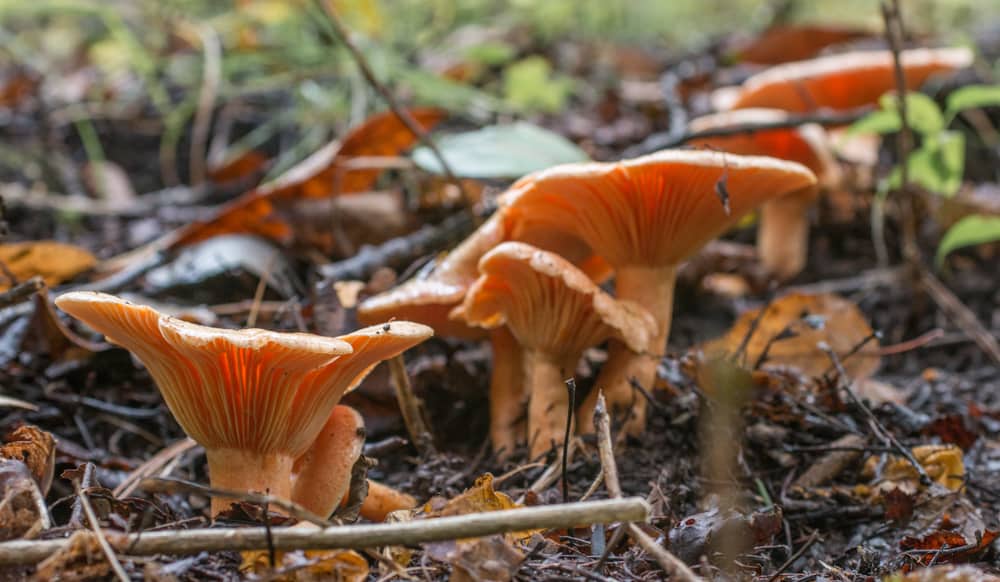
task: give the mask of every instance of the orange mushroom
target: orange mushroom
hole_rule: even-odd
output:
[[[798,127],[698,138],[691,141],[690,145],[707,147],[737,154],[764,155],[801,163],[815,173],[822,187],[834,187],[840,180],[840,169],[832,153],[824,128],[816,124],[805,124]],[[758,229],[757,250],[762,263],[769,271],[781,279],[791,279],[804,268],[808,252],[809,223],[808,212],[816,198],[819,189],[809,186],[799,191],[765,203],[762,207]],[[781,122],[788,120],[788,113],[781,110],[752,108],[730,111],[701,117],[690,121],[689,130],[694,133],[743,125]]]
[[[132,304],[111,295],[89,292],[73,292],[58,297],[57,306],[107,336],[108,340],[135,353],[148,369],[175,418],[188,435],[205,447],[212,486],[229,489],[261,491],[296,502],[317,513],[329,514],[343,495],[351,473],[335,475],[322,464],[350,468],[360,451],[357,441],[359,418],[335,408],[343,393],[354,388],[379,361],[396,355],[432,335],[432,329],[411,322],[397,322],[371,327],[337,338],[253,329],[235,331],[201,326],[162,315],[151,308]],[[212,509],[214,515],[227,508],[229,499],[213,498]],[[336,423],[347,420],[348,426],[336,427]]]
[[[632,409],[627,429],[635,435],[645,426],[645,400],[633,399],[630,378],[647,387],[652,385],[657,365],[669,334],[676,267],[751,210],[769,200],[813,186],[817,179],[804,165],[765,157],[743,156],[706,151],[668,150],[618,163],[569,164],[541,172],[503,195],[504,215],[509,220],[542,220],[576,234],[615,269],[617,298],[634,302],[649,310],[657,320],[657,331],[649,353],[638,355],[621,342],[611,342],[608,360],[595,385],[605,391],[610,406]],[[597,394],[592,393],[581,408],[581,429],[589,430]]]
[[[452,312],[460,305],[469,287],[479,275],[478,262],[486,252],[507,239],[526,241],[542,248],[552,250],[577,263],[596,279],[604,279],[610,274],[609,266],[592,252],[584,242],[562,230],[526,222],[511,231],[499,211],[445,257],[429,276],[410,280],[396,288],[363,301],[358,308],[358,319],[364,323],[387,320],[397,317],[423,323],[433,328],[438,336],[478,339],[488,336],[492,345],[493,362],[490,386],[490,432],[493,449],[503,455],[510,454],[518,442],[518,435],[522,433],[524,392],[522,379],[521,349],[508,330],[501,325],[485,333],[482,328],[471,326]]]
[[[896,89],[893,55],[889,50],[844,53],[775,66],[748,78],[732,97],[729,108],[738,109],[759,107],[776,108],[792,112],[805,112],[822,108],[844,110],[877,103],[882,94]],[[905,49],[900,55],[908,90],[915,90],[934,74],[968,67],[973,61],[973,53],[967,48]]]
[[[486,254],[479,263],[481,277],[470,287],[462,306],[462,316],[471,323],[489,328],[506,325],[524,350],[523,377],[529,398],[528,439],[532,456],[543,454],[563,438],[569,403],[564,380],[572,375],[584,350],[610,338],[616,339],[638,353],[645,351],[655,333],[656,324],[651,315],[640,307],[629,302],[616,300],[602,291],[590,278],[571,263],[557,255],[523,243],[505,242]]]

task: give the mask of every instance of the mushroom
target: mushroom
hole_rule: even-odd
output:
[[[707,147],[737,154],[762,155],[798,162],[813,171],[822,187],[833,188],[840,180],[840,170],[832,153],[825,131],[818,124],[805,124],[798,127],[699,138],[689,141],[690,145]],[[792,278],[804,268],[808,253],[809,225],[808,211],[816,198],[819,189],[809,186],[799,191],[765,203],[761,210],[757,240],[758,254],[765,268],[779,278],[785,280]],[[788,120],[788,113],[777,109],[751,108],[708,115],[690,121],[689,129],[693,134],[741,125],[776,123]]]
[[[523,375],[526,391],[529,396],[528,437],[532,457],[543,454],[563,437],[569,404],[563,380],[572,375],[584,350],[612,337],[637,352],[645,352],[656,329],[656,323],[650,314],[635,304],[616,300],[604,292],[585,274],[568,261],[557,255],[523,243],[505,242],[484,255],[479,264],[481,275],[469,289],[460,312],[468,322],[488,329],[506,325],[523,349]]]
[[[844,110],[877,103],[882,95],[896,88],[893,54],[889,50],[851,52],[784,64],[772,67],[747,79],[738,90],[729,103],[731,110],[759,107],[776,108],[792,112],[805,112],[822,108]],[[940,49],[913,49],[901,51],[900,58],[909,91],[917,89],[933,74],[968,67],[973,61],[973,54],[968,48],[944,48]]]
[[[516,225],[516,230],[509,228],[502,211],[498,211],[443,259],[429,276],[413,279],[385,293],[367,299],[358,306],[358,318],[363,323],[388,320],[397,317],[422,323],[432,327],[438,336],[475,340],[488,337],[492,345],[493,363],[490,384],[490,433],[493,449],[503,456],[512,453],[522,431],[524,397],[520,347],[506,328],[500,326],[486,332],[482,328],[471,326],[451,312],[464,300],[467,289],[479,277],[478,262],[486,252],[507,239],[530,242],[542,248],[554,251],[577,263],[593,278],[603,281],[610,273],[609,266],[592,252],[584,242],[560,229],[554,229],[548,224],[540,226],[527,220]]]
[[[151,308],[133,304],[108,294],[72,291],[57,298],[57,306],[107,336],[108,340],[133,352],[145,364],[182,429],[205,448],[212,486],[227,489],[261,491],[296,502],[317,513],[329,514],[344,495],[351,473],[334,474],[334,467],[351,467],[360,451],[357,440],[360,418],[335,408],[342,395],[355,387],[379,361],[396,355],[432,335],[430,327],[403,321],[367,328],[334,339],[305,333],[283,333],[258,329],[230,330],[201,326],[162,315]],[[217,514],[228,507],[230,500],[218,497],[212,499],[212,513]]]
[[[544,171],[505,194],[501,202],[508,220],[547,220],[553,227],[571,230],[616,270],[616,294],[619,299],[632,301],[649,310],[657,320],[657,331],[649,353],[637,354],[621,342],[611,342],[608,360],[595,385],[604,390],[611,407],[632,409],[626,428],[635,435],[645,426],[645,400],[633,398],[630,379],[651,387],[669,332],[677,265],[738,221],[741,216],[767,201],[813,186],[817,179],[807,168],[797,163],[765,157],[743,156],[706,151],[666,150],[651,155],[615,163],[592,163],[563,165]],[[595,390],[581,406],[581,428],[589,431],[596,398]]]

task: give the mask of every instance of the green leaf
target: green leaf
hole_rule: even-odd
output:
[[[947,197],[953,196],[960,188],[964,171],[964,160],[965,148],[964,135],[956,131],[945,131],[935,136],[927,137],[923,146],[911,154],[908,163],[909,176],[911,181],[936,194]]]
[[[1000,216],[972,215],[964,218],[955,224],[946,232],[939,245],[936,255],[936,264],[940,267],[948,254],[959,248],[991,242],[1000,241]]]
[[[961,88],[950,94],[947,100],[946,118],[951,119],[955,117],[959,112],[965,109],[992,106],[1000,106],[1000,85],[973,85]]]
[[[901,128],[901,124],[898,112],[894,110],[882,110],[874,111],[866,115],[852,124],[848,129],[845,137],[865,133],[873,133],[881,135],[898,132]]]
[[[508,66],[504,73],[504,95],[507,102],[513,107],[522,111],[536,111],[554,113],[563,109],[572,91],[573,81],[566,77],[552,74],[551,66],[547,60],[539,56],[531,56]]]
[[[940,109],[933,99],[921,93],[909,92],[906,97],[907,116],[909,124],[912,130],[922,135],[932,135],[944,130],[946,125]],[[895,94],[885,94],[880,99],[880,105],[884,111],[897,112],[898,101]]]
[[[465,133],[447,135],[437,139],[436,143],[451,168],[458,176],[482,179],[516,178],[528,173],[564,163],[588,161],[589,157],[585,152],[561,136],[550,131],[525,122],[485,127],[479,130]],[[434,153],[424,147],[417,147],[412,154],[412,158],[417,165],[427,171],[442,175],[443,171]]]

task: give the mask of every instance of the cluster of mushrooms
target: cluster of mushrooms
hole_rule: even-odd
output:
[[[802,271],[808,254],[809,209],[822,190],[838,187],[840,173],[828,133],[816,123],[766,131],[726,133],[726,127],[787,121],[790,115],[821,109],[840,111],[876,104],[881,95],[895,89],[894,62],[889,50],[841,54],[773,67],[748,79],[742,86],[719,92],[718,113],[692,120],[689,131],[706,136],[688,143],[698,149],[666,150],[649,156],[613,163],[569,164],[523,177],[499,198],[499,211],[427,274],[361,303],[358,313],[364,323],[399,318],[426,323],[440,336],[468,339],[488,338],[494,351],[490,392],[492,448],[502,457],[526,442],[533,458],[563,439],[569,403],[564,381],[572,376],[585,349],[608,341],[608,359],[576,415],[578,432],[590,431],[598,392],[603,391],[612,410],[625,415],[625,430],[635,435],[645,428],[646,401],[632,386],[651,387],[669,333],[675,275],[678,265],[749,212],[761,206],[757,249],[762,265],[778,279],[787,280]],[[933,74],[969,66],[973,55],[966,49],[914,49],[901,54],[909,88],[918,88]],[[614,276],[614,297],[602,291],[599,285]]]
[[[646,427],[646,401],[632,386],[651,387],[670,329],[675,276],[679,265],[754,209],[762,206],[757,248],[763,264],[779,278],[791,278],[803,268],[807,256],[808,210],[822,188],[835,186],[839,178],[825,130],[809,124],[792,128],[706,137],[691,144],[702,149],[667,150],[622,162],[563,165],[523,177],[498,199],[499,210],[439,263],[433,271],[361,303],[358,318],[369,327],[337,338],[251,329],[236,331],[191,324],[106,294],[70,292],[57,298],[56,305],[133,353],[145,364],[183,430],[206,449],[211,484],[216,488],[267,492],[326,517],[343,501],[365,437],[361,415],[338,402],[382,360],[395,356],[433,335],[492,342],[493,360],[490,394],[491,442],[501,458],[526,443],[532,456],[543,455],[562,439],[570,404],[564,381],[573,376],[585,349],[607,342],[609,354],[592,391],[575,413],[579,432],[590,431],[598,392],[603,392],[614,411],[625,414],[625,430],[635,435]],[[872,104],[894,87],[892,56],[887,50],[839,55],[774,67],[719,95],[728,111],[693,120],[691,131],[784,120],[792,113],[823,108],[841,110]],[[973,56],[965,49],[905,50],[901,57],[910,87],[917,88],[932,74],[970,65]],[[225,510],[232,500],[217,496],[212,502],[213,515]],[[614,296],[600,287],[614,276]]]

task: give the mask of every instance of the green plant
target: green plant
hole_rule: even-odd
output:
[[[944,111],[929,97],[920,93],[908,93],[906,97],[907,119],[911,130],[920,138],[919,145],[910,154],[906,162],[910,182],[936,195],[949,198],[955,196],[961,186],[965,164],[965,134],[949,127],[958,115],[966,109],[1000,105],[1000,85],[975,85],[961,88],[949,95]],[[1000,240],[1000,218],[980,215],[971,215],[952,226],[941,239],[935,260],[940,267],[947,253],[960,247]],[[902,129],[897,97],[887,93],[880,101],[880,108],[856,122],[848,131],[848,135],[863,133],[892,134]],[[873,226],[876,231],[881,231],[881,208],[889,192],[901,188],[902,166],[898,165],[879,185],[876,203],[873,209]]]

